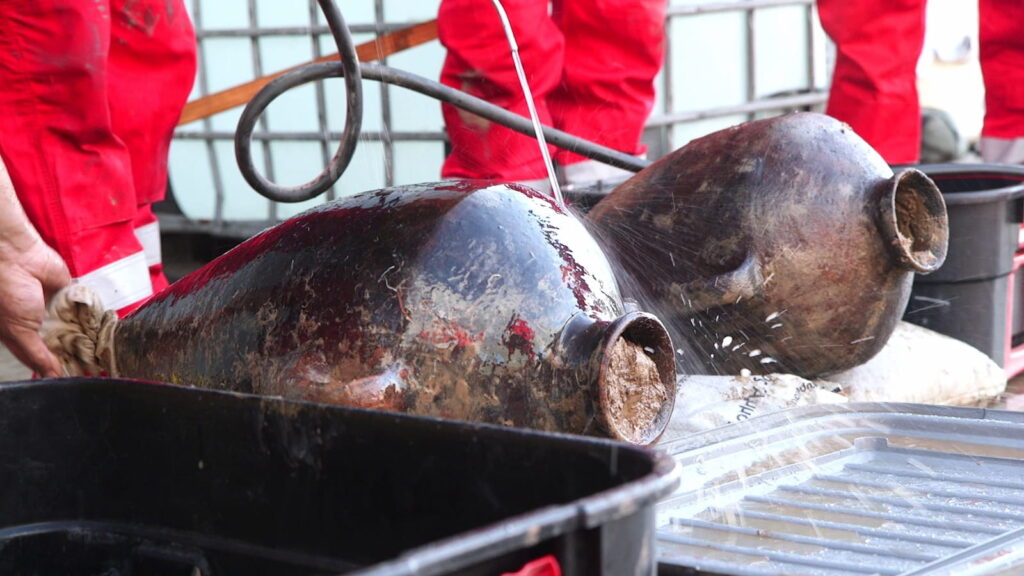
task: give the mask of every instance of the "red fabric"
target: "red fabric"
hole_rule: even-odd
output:
[[[846,122],[891,164],[918,162],[920,146],[920,109],[916,85],[916,65],[924,41],[926,0],[818,0],[818,9],[823,27],[836,44],[838,54],[826,113]],[[979,29],[980,59],[986,90],[986,112],[982,135],[997,138],[1024,138],[1024,4],[1017,0],[979,0]]]
[[[0,112],[4,119],[0,139],[0,151],[25,210],[45,240],[66,260],[73,277],[80,277],[142,250],[134,234],[136,218],[147,219],[148,204],[161,198],[166,185],[166,159],[171,133],[189,92],[195,70],[195,38],[182,0],[0,0]]]
[[[979,0],[979,24],[980,62],[984,78],[986,93],[986,113],[982,133],[986,137],[1010,139],[1024,137],[1024,4],[1018,0]]]
[[[505,0],[503,4],[510,20],[541,122],[633,155],[644,152],[638,140],[654,102],[653,80],[663,63],[665,0],[559,0],[550,7],[547,0]],[[490,0],[442,0],[438,16],[439,37],[448,50],[441,74],[441,82],[528,117],[528,112],[498,15]],[[545,177],[544,165],[535,140],[445,104],[441,107],[453,149],[442,169],[442,176],[526,181]],[[551,147],[555,160],[564,165],[579,162],[585,158]]]
[[[182,0],[109,0],[114,17],[108,79],[112,129],[129,150],[137,204],[149,204],[163,199],[166,190],[168,149],[183,106],[190,92],[195,74],[195,37]]]
[[[925,0],[818,0],[818,8],[822,26],[837,46],[836,63],[826,113],[847,123],[890,163],[912,163],[918,161],[920,145],[920,109],[916,85],[916,65],[923,45],[925,21]]]
[[[528,563],[520,570],[514,573],[505,573],[501,576],[561,576],[562,572],[559,564],[556,558],[552,555],[548,555],[537,559]]]

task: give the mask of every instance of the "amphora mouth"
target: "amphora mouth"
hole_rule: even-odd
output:
[[[903,269],[924,274],[935,271],[943,264],[947,253],[949,232],[947,214],[944,200],[940,191],[933,181],[923,173],[915,169],[905,169],[897,173],[886,182],[880,205],[880,229],[898,265]]]
[[[601,423],[611,437],[638,445],[649,445],[656,441],[668,425],[674,405],[676,393],[676,378],[672,344],[667,330],[655,316],[640,312],[630,312],[614,320],[607,328],[600,346],[600,359],[597,378],[598,394],[598,413]]]

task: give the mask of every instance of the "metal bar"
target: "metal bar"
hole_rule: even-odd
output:
[[[225,221],[216,226],[210,220],[193,220],[183,215],[169,214],[160,214],[160,224],[161,232],[170,233],[208,233],[219,237],[242,238],[248,238],[266,229],[268,225],[267,220],[239,220]]]
[[[744,11],[745,29],[746,53],[746,98],[748,102],[753,102],[756,98],[756,64],[757,60],[755,52],[756,37],[755,32],[755,24],[754,9],[749,8]],[[747,114],[747,120],[751,121],[755,119],[755,112],[752,111]]]
[[[758,112],[822,105],[827,99],[827,91],[813,92],[817,75],[814,27],[814,0],[738,0],[691,5],[671,6],[667,7],[665,64],[662,77],[664,115],[652,117],[646,126],[655,129],[665,152],[674,146],[676,124],[733,115],[746,115],[751,118]],[[746,11],[748,30],[748,97],[753,98],[757,92],[756,82],[757,62],[753,53],[756,40],[753,10],[782,6],[805,6],[808,49],[807,64],[808,94],[772,98],[708,110],[673,112],[678,96],[673,90],[672,49],[672,18],[733,11]],[[310,35],[315,54],[319,49],[318,37],[329,33],[328,27],[320,24],[311,13],[310,26],[275,26],[260,28],[251,17],[249,27],[203,29],[199,9],[200,0],[193,0],[193,12],[201,61],[197,82],[202,94],[208,94],[208,75],[202,53],[203,39],[215,38],[249,37],[255,46],[259,37]],[[385,116],[383,131],[361,134],[363,140],[384,142],[385,166],[385,181],[392,186],[394,179],[394,143],[404,141],[445,141],[444,132],[394,132],[390,130],[393,114],[387,85],[382,85],[382,111]],[[215,143],[234,139],[234,133],[213,130],[212,123],[207,119],[202,125],[203,131],[176,132],[175,137],[184,140],[204,139],[210,164],[215,196],[214,225],[224,226],[225,190]],[[332,148],[331,143],[341,137],[340,132],[331,132],[326,121],[326,93],[321,83],[317,83],[317,115],[322,129],[319,133],[294,131],[278,133],[260,132],[252,136],[263,143],[268,167],[270,162],[269,140],[320,142],[321,156],[330,155]],[[362,34],[388,32],[403,28],[405,24],[385,22],[381,0],[375,0],[375,21],[371,24],[352,25],[353,33]],[[333,188],[328,193],[329,198],[334,192]]]
[[[669,6],[666,13],[668,18],[683,16],[687,16],[756,9],[797,5],[804,5],[813,4],[815,0],[744,0],[735,2],[725,2],[701,4],[675,5]]]
[[[856,563],[844,562],[836,562],[788,553],[774,551],[763,548],[758,548],[734,545],[702,540],[671,534],[659,533],[659,541],[695,546],[739,554],[764,558],[788,564],[792,564],[822,568],[841,569],[851,573],[895,575],[900,574],[903,570],[889,566],[873,565],[865,561]]]
[[[870,464],[850,463],[845,465],[845,469],[866,472],[874,474],[894,475],[898,476],[934,480],[944,482],[959,483],[968,482],[974,484],[982,484],[986,486],[1019,490],[1024,490],[1024,482],[1017,482],[988,479],[981,477],[972,476],[968,478],[960,476],[936,472],[925,472],[917,470],[891,468]]]
[[[930,562],[941,557],[940,555],[920,553],[907,550],[892,550],[876,545],[872,546],[823,538],[813,537],[784,532],[777,529],[763,530],[742,526],[720,524],[697,519],[679,518],[672,518],[671,523],[675,525],[716,531],[755,537],[770,540],[778,540],[815,546],[828,550],[841,550],[851,552],[890,557],[907,560]]]
[[[226,28],[196,30],[196,39],[223,38],[280,36],[327,35],[331,33],[327,26],[313,23],[309,26],[269,27],[263,28],[258,27]],[[350,25],[349,27],[353,34],[365,34],[383,31],[390,32],[407,27],[408,23],[398,24],[385,24],[381,27],[374,24]]]
[[[212,139],[206,139],[207,155],[210,165],[215,195],[213,224],[216,228],[223,224],[223,211],[225,199],[224,187],[220,172],[217,152]],[[205,95],[209,93],[204,42],[200,38],[197,42],[197,84],[199,85],[200,95]],[[201,29],[202,25],[200,0],[192,0],[192,19],[196,29]],[[206,132],[212,132],[212,121],[209,117],[202,121]]]
[[[385,185],[389,187],[394,185],[394,146],[389,134],[392,121],[390,91],[390,85],[383,81],[380,85],[382,124],[382,139],[384,157]],[[383,0],[375,0],[374,7],[376,24],[381,26],[381,30],[378,35],[382,33],[384,21],[384,13]],[[387,66],[387,58],[381,58],[380,63]]]
[[[327,167],[331,159],[330,129],[326,112],[326,98],[324,82],[316,82],[315,86],[317,119],[320,130],[320,137],[318,138],[320,145],[322,164]],[[316,0],[309,0],[309,14],[311,27],[316,27],[318,22],[319,8]],[[319,36],[311,33],[310,37],[311,47],[314,59],[319,59],[322,55]],[[332,185],[327,191],[326,195],[328,202],[336,198],[336,185]]]
[[[254,132],[251,137],[256,140],[320,141],[324,133],[317,132],[295,131],[281,132]],[[215,140],[234,140],[234,132],[212,131],[177,131],[174,138],[186,140],[208,139]],[[443,139],[444,132],[392,132],[388,131],[386,137],[396,141],[435,141]],[[385,139],[385,132],[361,132],[359,140],[378,141]],[[330,141],[335,141],[341,138],[342,132],[331,131],[326,133]]]
[[[253,34],[250,38],[250,48],[252,56],[254,77],[258,78],[263,76],[262,58],[259,37]],[[264,172],[271,181],[276,180],[274,173],[270,141],[264,139],[261,143],[264,157]],[[247,5],[249,24],[252,29],[259,29],[256,5],[256,0],[247,0]],[[277,217],[277,203],[267,201],[267,220],[272,223]],[[269,131],[267,115],[263,114],[259,119],[259,126],[264,131]]]
[[[805,20],[804,18],[807,50],[807,56],[805,64],[807,68],[806,78],[808,91],[813,91],[816,87],[816,77],[815,73],[816,65],[816,44],[814,40],[814,24],[815,19],[814,4],[808,4],[804,10]]]
[[[974,544],[976,540],[957,540],[914,534],[903,531],[890,530],[840,522],[762,512],[746,509],[741,511],[744,517],[803,525],[810,527],[849,531],[862,536],[913,542],[923,544],[941,547],[961,549]]]
[[[776,97],[762,99],[740,105],[717,107],[704,110],[671,113],[658,117],[653,117],[647,121],[647,126],[658,126],[668,124],[690,122],[699,120],[771,110],[812,106],[824,103],[827,99],[827,91],[792,96]]]
[[[675,105],[674,101],[673,78],[672,71],[673,67],[672,52],[672,22],[671,18],[666,18],[664,23],[665,35],[665,47],[664,62],[662,68],[663,90],[663,114],[672,114]],[[671,124],[664,124],[659,126],[661,131],[662,147],[662,152],[666,153],[674,148],[675,125]]]
[[[880,519],[897,523],[938,529],[948,531],[952,529],[989,535],[995,535],[1002,534],[1005,530],[974,522],[950,520],[931,520],[917,516],[903,516],[897,517],[891,514],[833,505],[821,505],[783,498],[749,495],[744,498],[749,501],[778,506],[789,506],[804,509],[822,511],[832,514],[843,514]]]

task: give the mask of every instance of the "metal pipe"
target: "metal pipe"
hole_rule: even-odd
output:
[[[749,8],[744,11],[745,33],[745,41],[746,45],[745,50],[747,60],[746,73],[746,99],[749,103],[756,99],[757,91],[756,86],[757,66],[756,43],[755,12],[753,8]],[[755,112],[750,112],[747,117],[748,122],[755,119]]]
[[[380,95],[381,101],[381,108],[382,136],[381,140],[384,156],[385,186],[390,187],[394,185],[394,160],[395,154],[393,142],[390,136],[390,128],[392,124],[391,103],[390,93],[387,83],[382,83]],[[379,36],[382,32],[384,15],[384,0],[375,0],[374,10],[375,14],[375,23],[381,26],[381,31],[377,31]],[[380,58],[380,64],[388,65],[387,57]]]
[[[197,39],[222,38],[231,38],[255,36],[274,36],[323,35],[330,33],[330,28],[325,25],[312,24],[308,26],[264,27],[221,28],[196,30]],[[384,24],[383,29],[378,25],[350,25],[350,31],[355,34],[391,32],[405,28],[408,24]]]
[[[764,111],[820,105],[827,101],[827,92],[813,92],[792,96],[767,98],[739,105],[718,107],[704,110],[672,113],[649,119],[646,126],[656,126],[694,121],[720,117]]]
[[[253,140],[309,141],[316,142],[325,137],[328,142],[342,140],[344,132],[334,131],[317,132],[309,131],[255,131],[250,135]],[[443,132],[388,132],[376,131],[369,132],[363,131],[359,137],[359,141],[382,141],[386,138],[394,141],[417,142],[442,140],[445,136]],[[178,131],[174,133],[176,139],[185,140],[234,140],[237,132],[225,131]]]
[[[250,48],[252,55],[254,67],[253,71],[255,76],[260,78],[263,74],[262,55],[259,37],[254,35],[250,39]],[[268,179],[275,180],[275,174],[271,149],[271,144],[269,140],[262,140],[261,145],[263,153],[264,169]],[[257,13],[256,0],[247,0],[249,25],[253,28],[259,28]],[[277,218],[277,204],[267,200],[267,222],[274,222]],[[259,119],[259,126],[264,131],[269,131],[268,118],[263,114]]]
[[[328,165],[332,156],[328,125],[326,92],[323,83],[317,83],[315,92],[317,119],[320,133],[316,139],[319,143],[322,165]],[[320,45],[320,34],[311,34],[309,37],[314,60],[318,59],[323,55]],[[309,19],[311,27],[318,27],[318,10],[315,2],[309,2]],[[327,191],[327,200],[333,200],[336,194],[335,187],[331,186]]]
[[[765,8],[813,4],[815,0],[742,0],[744,1],[685,5],[672,5],[667,8],[666,17],[687,16],[692,15],[751,10]]]
[[[361,78],[379,81],[413,90],[481,116],[527,136],[536,136],[564,149],[626,170],[639,171],[651,162],[582,139],[552,128],[533,124],[530,120],[490,103],[420,76],[385,66],[359,63],[349,31],[334,0],[318,0],[328,22],[341,55],[341,61],[309,64],[281,75],[262,88],[245,108],[240,116],[235,138],[236,159],[243,177],[257,192],[270,199],[285,202],[297,202],[311,199],[331,187],[341,176],[351,159],[358,141],[362,117]],[[308,183],[297,186],[281,186],[267,179],[254,167],[251,149],[255,125],[267,106],[281,94],[294,87],[332,77],[343,77],[347,88],[346,122],[339,147],[325,170]],[[558,192],[557,181],[553,181],[553,190]],[[533,103],[526,87],[528,100]],[[553,180],[553,168],[549,169]]]
[[[223,210],[225,202],[224,184],[220,171],[219,158],[213,140],[207,140],[205,144],[214,188],[214,208],[213,223],[216,228],[223,224]],[[205,96],[209,93],[208,78],[206,71],[206,57],[205,44],[200,38],[197,42],[197,61],[198,73],[197,82],[200,94]],[[194,26],[200,30],[202,26],[200,0],[192,0],[192,11]],[[212,130],[212,120],[208,117],[203,120],[203,127],[208,131]]]
[[[270,199],[285,202],[297,202],[310,199],[324,192],[338,180],[352,158],[361,128],[363,107],[360,67],[354,44],[343,17],[334,0],[318,0],[332,33],[341,58],[339,63],[329,63],[330,74],[324,75],[325,69],[322,65],[308,65],[277,78],[262,89],[244,109],[239,120],[235,142],[236,159],[243,177],[257,192]],[[256,122],[268,105],[279,95],[292,87],[326,77],[339,75],[344,76],[346,91],[346,118],[342,141],[327,167],[311,181],[297,186],[283,186],[270,181],[255,169],[251,152],[252,135]]]
[[[530,120],[491,103],[411,73],[393,68],[370,64],[363,64],[361,68],[365,78],[372,80],[385,81],[391,84],[412,90],[448,103],[497,123],[522,134],[532,137],[534,129]],[[583,156],[620,168],[636,172],[648,166],[651,162],[585,140],[560,130],[542,125],[542,132],[549,143]]]
[[[359,67],[361,77],[370,80],[380,81],[412,90],[451,104],[528,136],[534,135],[534,128],[529,119],[462,92],[408,72],[385,66],[363,63]],[[280,76],[261,90],[242,113],[236,138],[236,152],[242,139],[247,147],[252,141],[254,120],[272,100],[287,90],[306,83],[344,75],[344,63],[325,62],[308,65]],[[627,170],[639,171],[651,162],[582,139],[562,131],[544,126],[542,130],[547,140],[552,144],[581,155]],[[310,199],[318,194],[309,184],[289,189],[269,183],[275,189],[270,192],[281,201],[300,201]],[[265,179],[255,172],[251,156],[237,155],[241,172],[251,184]],[[356,138],[342,138],[342,144],[336,156],[347,150],[349,158],[356,144]],[[325,181],[331,176],[326,169],[315,181]],[[341,176],[340,170],[331,182]],[[264,189],[255,187],[262,195]]]

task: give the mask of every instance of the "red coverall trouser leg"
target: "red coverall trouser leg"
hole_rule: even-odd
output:
[[[846,122],[891,164],[918,162],[920,146],[920,110],[916,84],[916,67],[924,39],[926,0],[818,0],[818,7],[822,26],[836,44],[837,56],[827,113]],[[982,138],[1017,139],[1024,137],[1024,5],[1017,0],[979,0],[980,35],[980,60],[986,87],[986,111]]]
[[[644,153],[639,139],[654,102],[654,79],[663,61],[665,0],[563,0],[554,2],[550,15],[548,0],[503,0],[541,121],[573,134],[630,154]],[[439,36],[448,51],[441,75],[442,82],[527,117],[528,112],[498,15],[490,0],[443,0],[438,15]],[[502,180],[533,180],[545,177],[545,169],[535,140],[445,104],[442,109],[452,148],[442,170],[442,177],[484,178]],[[563,166],[585,160],[580,156],[552,148],[556,160]]]
[[[160,263],[159,234],[150,204],[163,198],[167,179],[167,153],[171,135],[191,87],[195,71],[195,38],[182,0],[0,0],[0,112],[3,118],[0,149],[23,207],[40,234],[65,260],[75,280],[95,287],[106,307],[125,313],[166,284]]]
[[[836,44],[836,60],[826,113],[847,123],[889,163],[912,163],[918,160],[920,145],[920,109],[916,84],[916,66],[924,40],[925,0],[818,0],[819,15],[823,28]]]
[[[1024,4],[1018,0],[979,0],[979,28],[980,62],[985,84],[986,113],[982,132],[981,153],[986,161],[1024,163]]]

